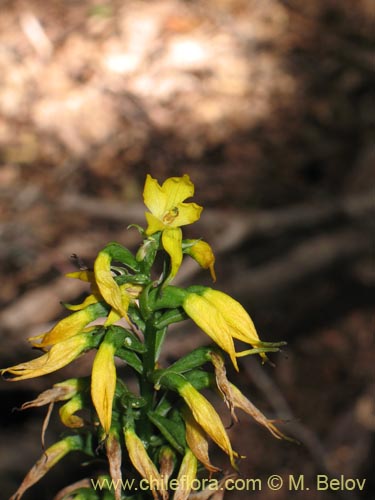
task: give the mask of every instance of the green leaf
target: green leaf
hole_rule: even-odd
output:
[[[176,309],[169,310],[157,317],[153,322],[154,326],[159,329],[167,327],[171,324],[183,321],[189,318],[188,316],[181,307]]]
[[[150,306],[154,311],[162,309],[175,309],[181,307],[187,295],[188,295],[185,289],[183,288],[172,286],[167,286],[163,289],[157,288],[152,289],[149,293],[148,301]]]
[[[141,272],[139,264],[133,254],[126,248],[116,242],[111,242],[105,246],[105,247],[102,251],[110,256],[112,260],[120,262],[129,268],[133,271],[137,273]]]
[[[145,345],[138,339],[134,333],[129,330],[117,325],[112,325],[107,329],[111,331],[111,335],[116,339],[116,347],[122,347],[131,351],[134,351],[139,353],[143,353],[147,350]]]
[[[156,332],[155,337],[155,362],[158,361],[165,337],[167,332],[167,327],[160,329],[159,328]]]
[[[69,499],[80,500],[100,500],[100,498],[96,492],[93,489],[89,488],[77,488],[79,489],[73,491],[69,493],[69,496],[63,497],[63,500],[65,500],[65,498]],[[95,479],[93,479],[95,485]]]
[[[156,426],[165,438],[179,453],[183,454],[186,446],[185,433],[185,427],[183,421],[177,422],[167,418],[160,415],[155,412],[148,412],[148,417],[152,423]]]
[[[144,332],[145,328],[145,322],[140,312],[139,308],[130,304],[128,311],[128,315],[131,320],[136,326],[140,331]]]
[[[117,349],[115,355],[121,359],[123,360],[137,372],[141,375],[143,371],[143,367],[142,363],[140,359],[135,352],[131,351],[128,350],[122,347],[121,347]]]
[[[157,233],[146,239],[139,249],[136,255],[137,261],[141,263],[142,267],[143,273],[149,275],[152,266],[156,258],[157,252],[160,247],[160,237],[161,233]]]
[[[150,283],[150,277],[144,274],[140,273],[134,274],[136,275],[125,273],[114,277],[115,282],[119,285],[126,283],[138,285],[146,285]]]
[[[174,372],[183,373],[193,369],[201,366],[211,360],[212,347],[199,347],[183,357],[174,363],[164,371],[167,372]]]
[[[201,370],[197,369],[199,370],[193,370],[184,374],[188,382],[189,382],[193,385],[195,389],[200,390],[207,388],[211,386],[213,381],[213,375],[204,371],[205,370]]]

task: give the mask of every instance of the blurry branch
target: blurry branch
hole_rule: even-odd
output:
[[[61,301],[68,300],[86,290],[87,286],[82,282],[61,277],[49,284],[27,292],[0,313],[0,321],[2,332],[11,331],[24,331],[28,332],[38,324],[41,328],[46,325],[42,323],[50,321],[61,312]],[[10,343],[13,343],[11,336],[7,336],[7,344],[11,350]],[[14,344],[18,343],[18,339],[14,338]]]
[[[305,446],[313,459],[317,467],[317,471],[326,473],[330,477],[334,477],[338,478],[337,472],[329,463],[329,454],[316,434],[308,427],[297,421],[296,417],[276,384],[254,357],[248,357],[243,363],[245,371],[248,377],[257,387],[276,413],[276,418],[286,421],[289,425],[286,429],[286,433],[293,436]],[[351,492],[347,492],[344,490],[337,493],[337,497],[347,500],[355,500],[359,497]]]
[[[53,46],[45,31],[40,22],[35,15],[31,12],[23,12],[20,16],[20,22],[21,28],[23,32],[35,51],[41,59],[45,60],[49,59],[52,54],[53,50]]]
[[[260,210],[236,212],[227,210],[205,209],[201,221],[209,228],[213,225],[230,230],[232,234],[228,242],[228,247],[224,244],[221,250],[233,247],[232,238],[235,237],[235,244],[241,241],[244,235],[263,235],[278,234],[290,229],[309,227],[327,222],[332,219],[343,216],[353,220],[375,212],[374,193],[373,191],[362,194],[313,204],[302,204],[276,210]],[[95,217],[121,221],[125,223],[138,223],[142,225],[145,221],[144,216],[145,208],[142,203],[127,204],[121,201],[103,200],[91,197],[70,194],[62,197],[57,208],[63,211],[80,212]]]
[[[236,282],[236,293],[240,295],[249,294],[256,294],[256,296],[266,296],[270,294],[277,294],[282,290],[291,285],[327,268],[335,262],[364,254],[369,250],[369,243],[366,237],[353,230],[344,230],[335,232],[327,236],[318,235],[308,239],[297,245],[286,255],[280,258],[275,258],[267,265],[246,271],[241,274],[241,280]]]
[[[278,210],[266,210],[236,213],[209,209],[205,210],[201,223],[211,235],[209,241],[217,255],[236,250],[244,242],[256,236],[277,237],[288,237],[288,232],[298,229],[315,228],[317,234],[298,243],[287,253],[281,256],[275,254],[265,263],[247,271],[242,270],[240,276],[236,278],[236,295],[254,295],[261,299],[269,294],[281,294],[293,281],[307,279],[311,274],[328,267],[339,259],[349,259],[361,255],[367,256],[369,243],[364,232],[353,229],[353,221],[359,221],[366,226],[366,219],[373,219],[374,206],[372,194],[368,193],[361,196],[340,199],[314,205],[300,205]],[[0,323],[4,331],[16,333],[21,330],[24,338],[37,323],[42,328],[41,322],[52,321],[61,309],[59,301],[73,298],[86,289],[83,283],[79,286],[78,282],[62,277],[47,285],[26,293],[0,313]],[[61,199],[58,210],[84,213],[93,217],[114,220],[126,224],[132,222],[144,224],[144,205],[136,204],[127,205],[123,203],[69,195]],[[181,269],[178,284],[188,279],[201,270],[193,260],[186,259]],[[347,222],[342,229],[337,229],[329,234],[322,234],[321,225],[337,220]],[[176,345],[171,348],[170,352],[176,352],[181,346]],[[178,338],[176,343],[180,343],[182,339]]]

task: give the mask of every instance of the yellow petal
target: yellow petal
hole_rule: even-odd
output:
[[[54,444],[45,451],[41,457],[29,471],[19,488],[9,500],[20,500],[26,491],[37,482],[60,460],[69,452],[80,448],[80,439],[77,437],[70,436]]]
[[[167,195],[160,185],[159,185],[157,180],[152,178],[151,175],[148,174],[146,178],[143,194],[144,202],[146,206],[155,217],[161,219],[163,215],[166,210],[167,199]]]
[[[115,347],[113,344],[104,340],[101,344],[95,357],[92,368],[91,387],[91,392],[92,400],[98,415],[100,422],[106,433],[108,433],[111,426],[112,414],[112,407],[116,384],[116,370],[114,361]]]
[[[193,223],[199,220],[203,208],[195,203],[179,203],[174,209],[175,216],[171,220],[168,225],[171,227],[178,227]]]
[[[55,371],[67,365],[75,359],[86,349],[91,346],[91,339],[86,334],[80,334],[63,341],[56,344],[45,354],[36,359],[1,370],[1,374],[8,373],[15,375],[15,377],[9,380],[15,381],[38,377]]]
[[[66,277],[71,278],[79,279],[79,280],[92,283],[94,280],[94,274],[92,271],[84,270],[80,270],[82,271],[78,271],[65,274]]]
[[[231,386],[231,384],[227,378],[226,374],[226,370],[225,366],[224,361],[221,355],[215,352],[211,352],[211,360],[214,367],[217,386],[223,398],[231,413],[232,418],[234,422],[238,422],[238,419],[234,411],[234,404]]]
[[[232,330],[232,336],[237,339],[255,346],[259,346],[260,340],[253,322],[248,314],[241,304],[228,295],[222,292],[208,288],[204,293],[203,296],[222,312],[223,317]]]
[[[168,483],[169,479],[172,475],[174,470],[176,458],[175,452],[168,446],[164,445],[160,450],[159,455],[160,473],[166,488]]]
[[[155,500],[159,499],[159,494],[162,496],[163,500],[167,500],[168,496],[164,482],[155,465],[149,456],[143,443],[132,428],[126,428],[124,431],[126,447],[128,451],[129,457],[133,465],[143,478],[147,479],[153,496]]]
[[[82,303],[78,304],[70,304],[64,303],[64,305],[68,310],[75,311],[79,311],[86,308],[88,306],[98,302],[99,301],[98,297],[93,294],[92,294],[88,296],[87,296]]]
[[[192,489],[193,482],[196,478],[197,470],[197,460],[195,456],[190,449],[187,448],[183,459],[180,468],[177,479],[178,486],[175,492],[173,499],[176,500],[187,500]]]
[[[145,215],[148,225],[147,229],[146,230],[146,235],[149,236],[159,231],[162,231],[166,226],[162,221],[151,213],[147,212],[146,211]]]
[[[226,453],[229,455],[232,466],[236,467],[234,460],[235,453],[232,448],[230,441],[220,418],[216,411],[209,401],[193,387],[190,383],[186,383],[178,389],[178,391],[189,407],[195,420],[218,446]]]
[[[117,433],[111,430],[107,438],[105,443],[106,447],[106,452],[109,464],[111,479],[113,480],[115,500],[121,500],[122,495],[121,494],[122,472],[121,470],[122,454],[121,446],[118,437]]]
[[[214,342],[226,352],[228,353],[236,370],[238,371],[238,367],[234,345],[231,331],[228,326],[221,313],[221,310],[216,307],[204,297],[194,293],[189,293],[183,303],[183,307],[185,311],[202,330],[213,339]]]
[[[57,343],[63,341],[80,333],[84,328],[87,325],[97,317],[97,316],[93,308],[87,308],[74,313],[58,322],[50,331],[41,336],[33,337],[29,339],[34,347],[43,347],[56,344]],[[32,342],[38,338],[42,338],[41,342]]]
[[[278,439],[286,439],[291,441],[295,441],[294,440],[286,436],[256,407],[249,399],[245,397],[239,389],[234,385],[230,383],[231,391],[231,396],[234,406],[241,409],[257,421],[261,425],[265,427],[270,431],[272,435]]]
[[[208,451],[209,447],[208,445],[208,441],[203,430],[199,424],[195,421],[189,409],[185,409],[183,413],[183,417],[185,422],[186,430],[186,441],[189,447],[197,458],[204,466],[208,470],[211,472],[218,472],[221,470],[210,463]]]
[[[111,261],[111,257],[105,252],[100,252],[95,260],[94,269],[96,282],[101,294],[107,303],[124,316],[127,316],[127,311],[123,308],[121,292],[119,287],[113,278],[110,267]]]
[[[215,257],[211,247],[207,242],[200,240],[196,240],[196,243],[187,249],[186,252],[204,269],[209,269],[211,274],[212,279],[215,283],[216,279],[216,276],[214,268],[215,261]]]
[[[69,379],[65,381],[54,385],[53,387],[42,392],[35,400],[23,403],[21,407],[22,410],[33,407],[39,407],[48,404],[69,399],[75,395],[80,388],[82,388],[83,384],[81,379]]]
[[[167,179],[162,185],[161,190],[165,195],[167,200],[165,210],[169,210],[181,203],[194,195],[194,186],[189,177],[186,173],[183,177],[172,177]]]
[[[129,289],[132,293],[131,285],[126,283],[119,287],[121,295],[122,306],[124,310],[128,310],[131,298],[129,291]],[[123,316],[122,314],[118,313],[118,311],[112,308],[109,314],[107,319],[104,324],[104,326],[109,326],[115,323],[120,320]],[[126,313],[125,318],[128,319],[128,315]]]
[[[163,231],[162,236],[162,244],[164,249],[170,257],[171,261],[171,266],[170,273],[166,281],[166,284],[170,282],[174,278],[178,271],[181,265],[183,257],[182,248],[182,232],[180,228],[168,228]]]

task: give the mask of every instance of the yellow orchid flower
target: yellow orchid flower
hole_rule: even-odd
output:
[[[176,274],[182,262],[182,233],[180,227],[189,224],[196,222],[200,217],[201,212],[203,208],[195,203],[183,203],[187,199],[194,195],[194,186],[187,174],[182,177],[173,177],[169,178],[160,186],[157,181],[147,174],[143,195],[145,205],[150,211],[145,214],[148,225],[145,235],[149,236],[159,231],[162,231],[162,243],[163,247],[170,257],[171,261],[171,269],[167,282],[170,282]]]
[[[147,480],[153,496],[155,500],[158,500],[160,494],[164,500],[167,500],[168,496],[163,479],[160,474],[155,465],[149,456],[143,443],[137,435],[132,427],[129,426],[124,429],[125,442],[131,462],[140,475]]]
[[[197,459],[191,450],[187,448],[181,464],[177,479],[178,486],[173,496],[173,500],[188,500],[192,487],[193,482],[196,478],[197,470]]]
[[[188,198],[194,196],[194,186],[187,174],[182,177],[176,177],[168,178],[161,187],[157,181],[148,174],[146,180],[143,194],[145,206],[151,211],[146,213],[146,218],[148,223],[148,227],[145,232],[149,236],[158,231],[162,231],[167,228],[176,228],[196,222],[199,218],[203,208],[194,203],[182,203]]]
[[[116,384],[116,371],[114,359],[115,351],[115,345],[111,342],[104,339],[100,345],[95,357],[92,368],[91,385],[91,392],[92,400],[98,415],[101,424],[106,434],[108,433],[111,426],[113,401]]]
[[[93,339],[85,332],[57,343],[45,354],[28,362],[12,366],[1,370],[1,374],[8,373],[15,375],[14,377],[8,380],[15,381],[33,378],[45,375],[55,371],[67,365],[82,354],[86,350],[90,349],[93,345]]]
[[[234,468],[236,468],[234,459],[237,455],[233,450],[230,441],[223,424],[218,414],[210,402],[187,381],[178,386],[178,391],[190,409],[195,420],[209,436],[230,458],[231,463]]]

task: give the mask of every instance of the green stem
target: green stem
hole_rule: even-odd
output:
[[[152,431],[152,425],[147,416],[147,413],[153,408],[154,396],[153,374],[155,369],[156,341],[156,330],[152,323],[152,318],[149,318],[146,323],[144,334],[144,340],[146,349],[147,349],[143,356],[143,373],[140,379],[140,388],[141,396],[145,399],[146,403],[142,410],[141,428],[140,430],[141,438],[147,442],[150,440]]]

